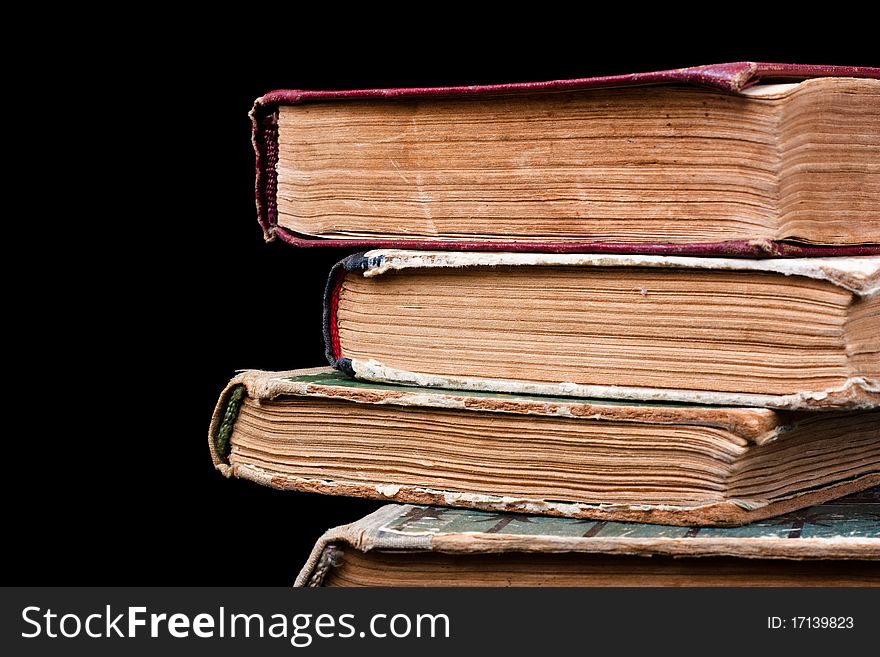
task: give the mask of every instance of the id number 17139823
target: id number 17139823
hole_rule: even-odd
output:
[[[777,616],[767,616],[767,629],[854,629],[854,618],[850,616],[794,616],[785,618]]]

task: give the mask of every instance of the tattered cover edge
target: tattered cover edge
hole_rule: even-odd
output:
[[[338,564],[338,551],[348,547],[364,552],[372,550],[395,551],[433,551],[449,554],[528,553],[568,553],[687,557],[732,557],[754,559],[776,559],[799,560],[819,559],[880,560],[880,539],[836,537],[832,539],[814,538],[789,539],[765,537],[711,538],[694,539],[661,537],[657,538],[536,536],[472,533],[397,534],[381,531],[386,525],[410,512],[415,507],[410,504],[388,504],[358,521],[328,530],[317,542],[295,581],[294,586],[321,587],[329,568]]]
[[[531,395],[599,399],[613,399],[644,403],[663,402],[725,406],[758,407],[787,411],[836,410],[868,410],[880,407],[880,381],[859,377],[850,377],[841,387],[783,395],[626,386],[587,385],[570,382],[547,382],[462,376],[458,377],[426,374],[388,367],[375,360],[365,361],[344,357],[335,360],[335,366],[349,375],[362,380],[408,386]]]
[[[226,456],[220,453],[216,441],[217,435],[226,412],[232,392],[239,386],[244,386],[248,396],[259,398],[271,398],[270,380],[290,376],[309,374],[316,374],[327,371],[325,367],[318,367],[295,370],[274,372],[272,377],[263,376],[265,372],[254,370],[242,370],[228,382],[220,394],[211,417],[208,433],[208,442],[212,461],[216,469],[228,478],[233,475],[232,469],[227,460]]]
[[[379,530],[393,520],[401,515],[401,509],[408,511],[412,506],[389,504],[354,522],[329,529],[319,538],[294,583],[294,587],[320,587],[329,569],[335,564],[334,552],[340,544],[365,552],[375,549],[416,550],[432,550],[430,537],[424,536],[389,535],[379,538]]]
[[[505,394],[489,397],[474,397],[455,390],[386,385],[387,389],[361,389],[318,382],[290,380],[294,377],[334,372],[332,368],[322,367],[279,372],[244,370],[235,376],[220,395],[209,430],[215,463],[225,463],[223,456],[218,453],[214,440],[228,404],[229,390],[243,384],[249,397],[259,400],[270,400],[280,397],[298,396],[340,400],[357,404],[412,406],[420,407],[585,420],[707,427],[726,431],[759,446],[775,439],[780,433],[792,431],[804,417],[813,417],[802,413],[780,413],[767,408],[693,405],[620,404],[610,400],[561,397],[554,399],[538,398],[530,399],[528,395],[505,398]]]
[[[870,296],[880,291],[880,256],[748,260],[732,258],[712,258],[639,254],[488,253],[397,249],[373,249],[341,261],[347,271],[361,271],[364,277],[375,277],[389,272],[411,269],[518,266],[620,267],[639,268],[675,268],[709,270],[754,271],[804,277],[825,281],[859,296]]]
[[[348,256],[331,269],[325,292],[323,320],[324,324],[325,354],[330,365],[350,376],[364,380],[422,387],[600,399],[605,398],[645,402],[668,402],[772,408],[786,410],[836,409],[871,409],[880,404],[880,381],[853,376],[839,388],[778,395],[619,386],[582,385],[571,382],[545,382],[431,375],[388,367],[373,359],[366,361],[344,357],[338,335],[337,308],[342,283],[347,272],[359,272],[367,278],[406,269],[513,266],[560,266],[682,268],[765,272],[823,280],[863,298],[880,292],[880,257],[780,259],[753,260],[634,254],[581,254],[441,252],[406,250],[373,250]]]
[[[251,464],[238,464],[229,470],[234,476],[276,489],[434,506],[443,506],[572,518],[685,526],[736,526],[782,514],[866,489],[880,484],[880,473],[870,473],[774,500],[736,499],[718,501],[690,507],[664,504],[638,504],[634,503],[596,504],[557,501],[526,497],[501,496],[493,494],[443,490],[424,487],[378,482],[370,483],[307,478],[276,472]]]
[[[746,240],[685,244],[649,244],[579,241],[564,242],[528,241],[480,241],[375,239],[322,239],[299,234],[277,225],[277,110],[279,106],[309,102],[372,98],[421,98],[580,90],[647,85],[688,84],[706,86],[730,93],[738,93],[763,79],[803,79],[826,77],[880,78],[880,68],[871,67],[743,62],[734,62],[660,71],[543,82],[427,88],[369,89],[334,91],[297,90],[276,90],[257,98],[249,115],[252,123],[252,143],[255,155],[255,195],[258,220],[266,240],[271,241],[277,236],[284,242],[301,247],[363,248],[403,248],[414,246],[426,249],[453,250],[624,253],[649,253],[657,255],[686,255],[746,257],[811,257],[827,255],[871,255],[880,253],[880,245],[814,246],[774,240]]]
[[[530,241],[456,241],[450,240],[374,238],[370,239],[325,239],[297,233],[282,226],[273,225],[266,241],[272,241],[276,236],[283,242],[298,248],[325,248],[348,249],[381,248],[419,248],[433,250],[499,252],[578,253],[597,253],[620,254],[638,253],[654,255],[677,255],[704,257],[775,258],[826,257],[841,256],[867,256],[880,254],[880,245],[809,245],[771,239],[735,240],[717,242],[673,243],[601,242],[590,241],[572,242]]]

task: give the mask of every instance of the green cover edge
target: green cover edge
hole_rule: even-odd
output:
[[[231,447],[231,437],[233,428],[238,416],[246,394],[246,390],[244,385],[240,384],[232,388],[228,397],[222,420],[215,436],[215,446],[218,456],[225,461],[229,454]]]
[[[704,408],[708,405],[685,402],[656,401],[644,402],[646,401],[564,396],[522,394],[502,392],[454,389],[438,387],[422,387],[357,379],[352,378],[339,371],[329,369],[325,372],[284,376],[283,379],[291,382],[333,387],[367,390],[419,392],[426,393],[447,394],[457,397],[463,397],[534,402],[569,403],[594,403],[606,406],[637,407],[689,408]],[[727,405],[709,405],[708,408],[753,408],[751,407],[731,407]]]

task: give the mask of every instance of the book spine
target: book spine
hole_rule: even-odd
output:
[[[209,449],[215,468],[227,477],[233,476],[228,460],[229,453],[231,449],[231,436],[233,428],[242,404],[247,394],[246,386],[241,382],[241,377],[237,376],[230,381],[222,392],[215,407],[209,427],[208,436]]]
[[[255,155],[255,197],[257,217],[266,241],[274,240],[274,232],[277,226],[277,168],[279,147],[278,140],[277,107],[267,108],[261,105],[258,100],[249,114],[252,124],[252,144]]]
[[[346,275],[353,271],[362,271],[378,264],[377,258],[369,258],[362,252],[352,255],[336,263],[331,269],[325,289],[323,309],[323,330],[325,345],[325,355],[330,365],[348,376],[354,377],[350,359],[343,357],[340,342],[338,327],[338,307],[342,286]]]

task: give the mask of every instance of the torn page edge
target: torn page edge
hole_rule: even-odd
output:
[[[517,394],[627,400],[645,402],[672,402],[726,406],[758,407],[796,410],[800,409],[844,407],[852,409],[873,408],[880,404],[880,399],[869,399],[874,395],[880,395],[880,381],[852,376],[841,386],[820,391],[808,391],[785,395],[776,395],[622,386],[588,385],[566,382],[553,383],[473,377],[452,377],[418,373],[388,367],[372,359],[365,361],[350,359],[355,376],[368,381],[393,383],[424,388],[445,388],[478,391],[490,391]]]
[[[860,296],[869,296],[880,291],[880,256],[868,256],[754,260],[729,258],[611,254],[453,252],[440,252],[389,249],[370,251],[364,254],[364,277],[375,277],[387,272],[407,269],[512,266],[642,267],[769,272],[790,276],[799,276],[826,281]]]

